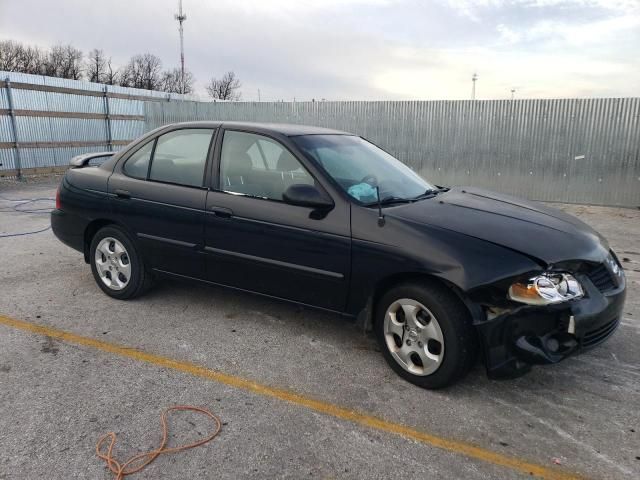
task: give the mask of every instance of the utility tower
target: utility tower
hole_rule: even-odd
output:
[[[476,82],[478,78],[478,77],[477,73],[474,73],[472,77],[472,92],[471,99],[474,100],[475,100],[476,96]]]
[[[180,93],[184,94],[185,87],[184,78],[185,71],[184,66],[184,54],[183,31],[183,23],[187,18],[186,14],[183,13],[182,4],[182,0],[179,0],[179,12],[173,16],[179,23],[180,47],[181,72],[180,83]]]

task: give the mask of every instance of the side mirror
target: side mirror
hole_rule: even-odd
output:
[[[283,198],[284,202],[293,205],[313,208],[316,209],[328,210],[334,207],[334,202],[325,194],[312,185],[304,184],[295,184],[288,187],[286,191],[283,194]]]

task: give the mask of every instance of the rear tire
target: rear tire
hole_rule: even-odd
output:
[[[129,299],[139,296],[149,289],[152,284],[152,276],[146,267],[133,241],[125,230],[115,225],[110,225],[100,229],[91,240],[89,258],[94,279],[103,292],[116,299]]]
[[[444,286],[433,282],[412,282],[399,285],[391,289],[381,297],[377,305],[375,316],[375,327],[376,336],[385,358],[393,370],[403,378],[420,387],[430,389],[442,388],[452,384],[464,377],[476,362],[478,348],[478,341],[468,310],[456,295]]]

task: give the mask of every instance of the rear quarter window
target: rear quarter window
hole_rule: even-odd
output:
[[[136,178],[146,179],[153,147],[154,141],[150,141],[130,156],[124,165],[123,170],[126,175]]]

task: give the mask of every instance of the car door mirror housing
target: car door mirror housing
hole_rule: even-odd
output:
[[[283,200],[287,203],[293,205],[313,208],[323,210],[328,210],[334,208],[334,202],[326,194],[315,187],[316,186],[305,184],[295,184],[290,186],[289,186],[283,194]]]

